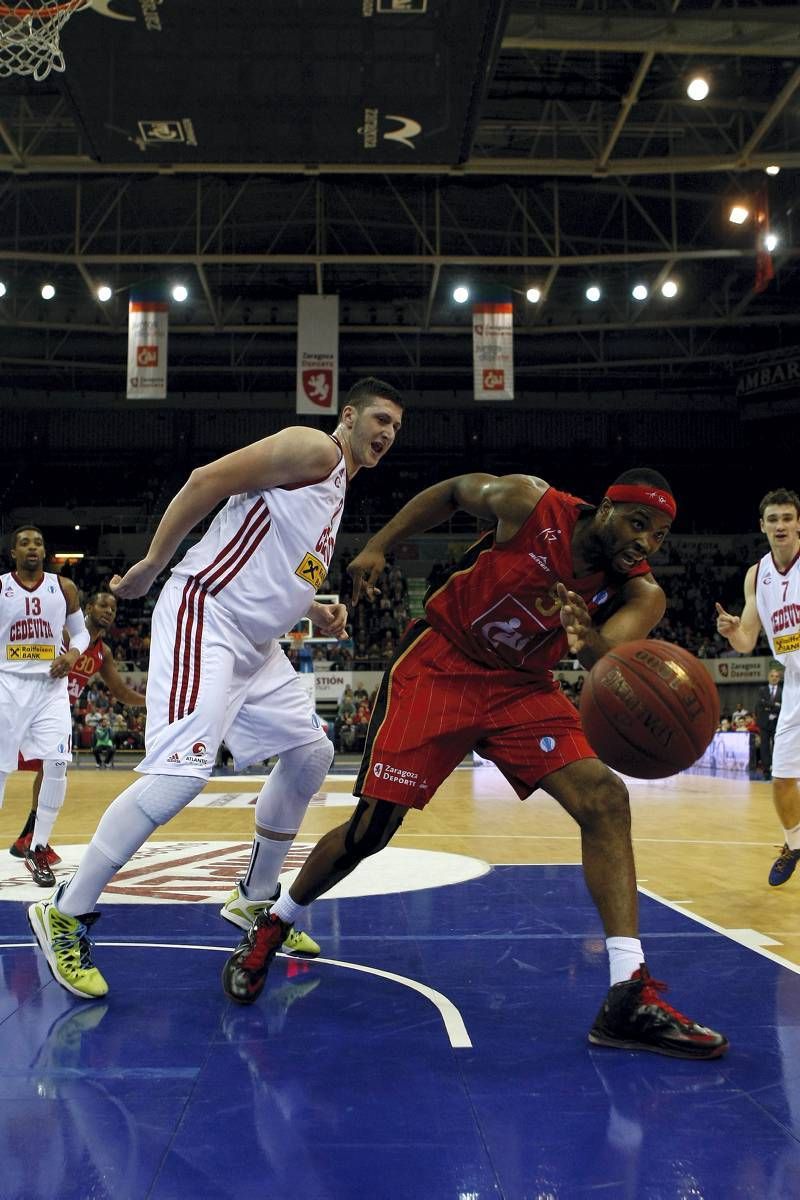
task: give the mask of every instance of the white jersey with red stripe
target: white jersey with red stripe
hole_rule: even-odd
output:
[[[23,584],[14,571],[0,576],[0,670],[14,674],[46,676],[63,647],[63,632],[67,614],[66,600],[59,576],[46,572],[34,586]]]
[[[172,571],[175,577],[186,580],[184,595],[186,639],[202,625],[206,596],[214,597],[249,641],[256,646],[286,634],[307,611],[328,571],[344,503],[347,479],[341,450],[337,465],[324,478],[287,487],[245,493],[232,496],[200,540]]]
[[[756,603],[759,617],[774,656],[783,666],[785,671],[782,702],[776,734],[791,727],[797,727],[800,738],[800,555],[796,556],[786,569],[781,572],[769,551],[758,563],[756,578]],[[796,759],[800,765],[800,745]],[[773,776],[777,772],[773,762]]]

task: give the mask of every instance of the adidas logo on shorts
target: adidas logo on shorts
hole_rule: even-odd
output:
[[[181,758],[177,753],[173,753],[168,757],[167,762],[170,763],[181,763]]]

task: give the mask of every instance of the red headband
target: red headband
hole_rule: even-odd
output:
[[[670,493],[646,484],[614,484],[606,491],[606,497],[613,501],[624,503],[637,503],[662,511],[674,521],[677,511],[675,500]]]

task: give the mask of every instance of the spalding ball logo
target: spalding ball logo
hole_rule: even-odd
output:
[[[203,742],[197,742],[193,744],[192,750],[192,754],[198,756],[205,755],[207,747]]]

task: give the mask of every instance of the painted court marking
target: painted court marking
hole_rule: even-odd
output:
[[[450,999],[440,992],[416,980],[389,971],[354,963],[321,957],[310,960],[315,964],[328,965],[373,975],[404,986],[420,994],[432,1003],[439,1012],[450,1044],[455,1049],[472,1049],[472,1043],[460,1012]],[[196,944],[135,942],[131,941],[99,941],[94,944],[99,947],[186,950],[222,953],[229,956],[232,952],[232,947],[220,947]],[[20,942],[0,943],[0,948],[20,948]],[[295,956],[279,953],[278,957],[298,961]],[[35,941],[29,948],[39,949]]]
[[[765,935],[750,929],[734,929],[721,926],[683,907],[679,902],[671,901],[650,889],[639,886],[638,891],[697,923],[701,924],[709,929],[786,968],[796,974],[800,974],[800,966],[765,948],[769,944],[781,944]]]

